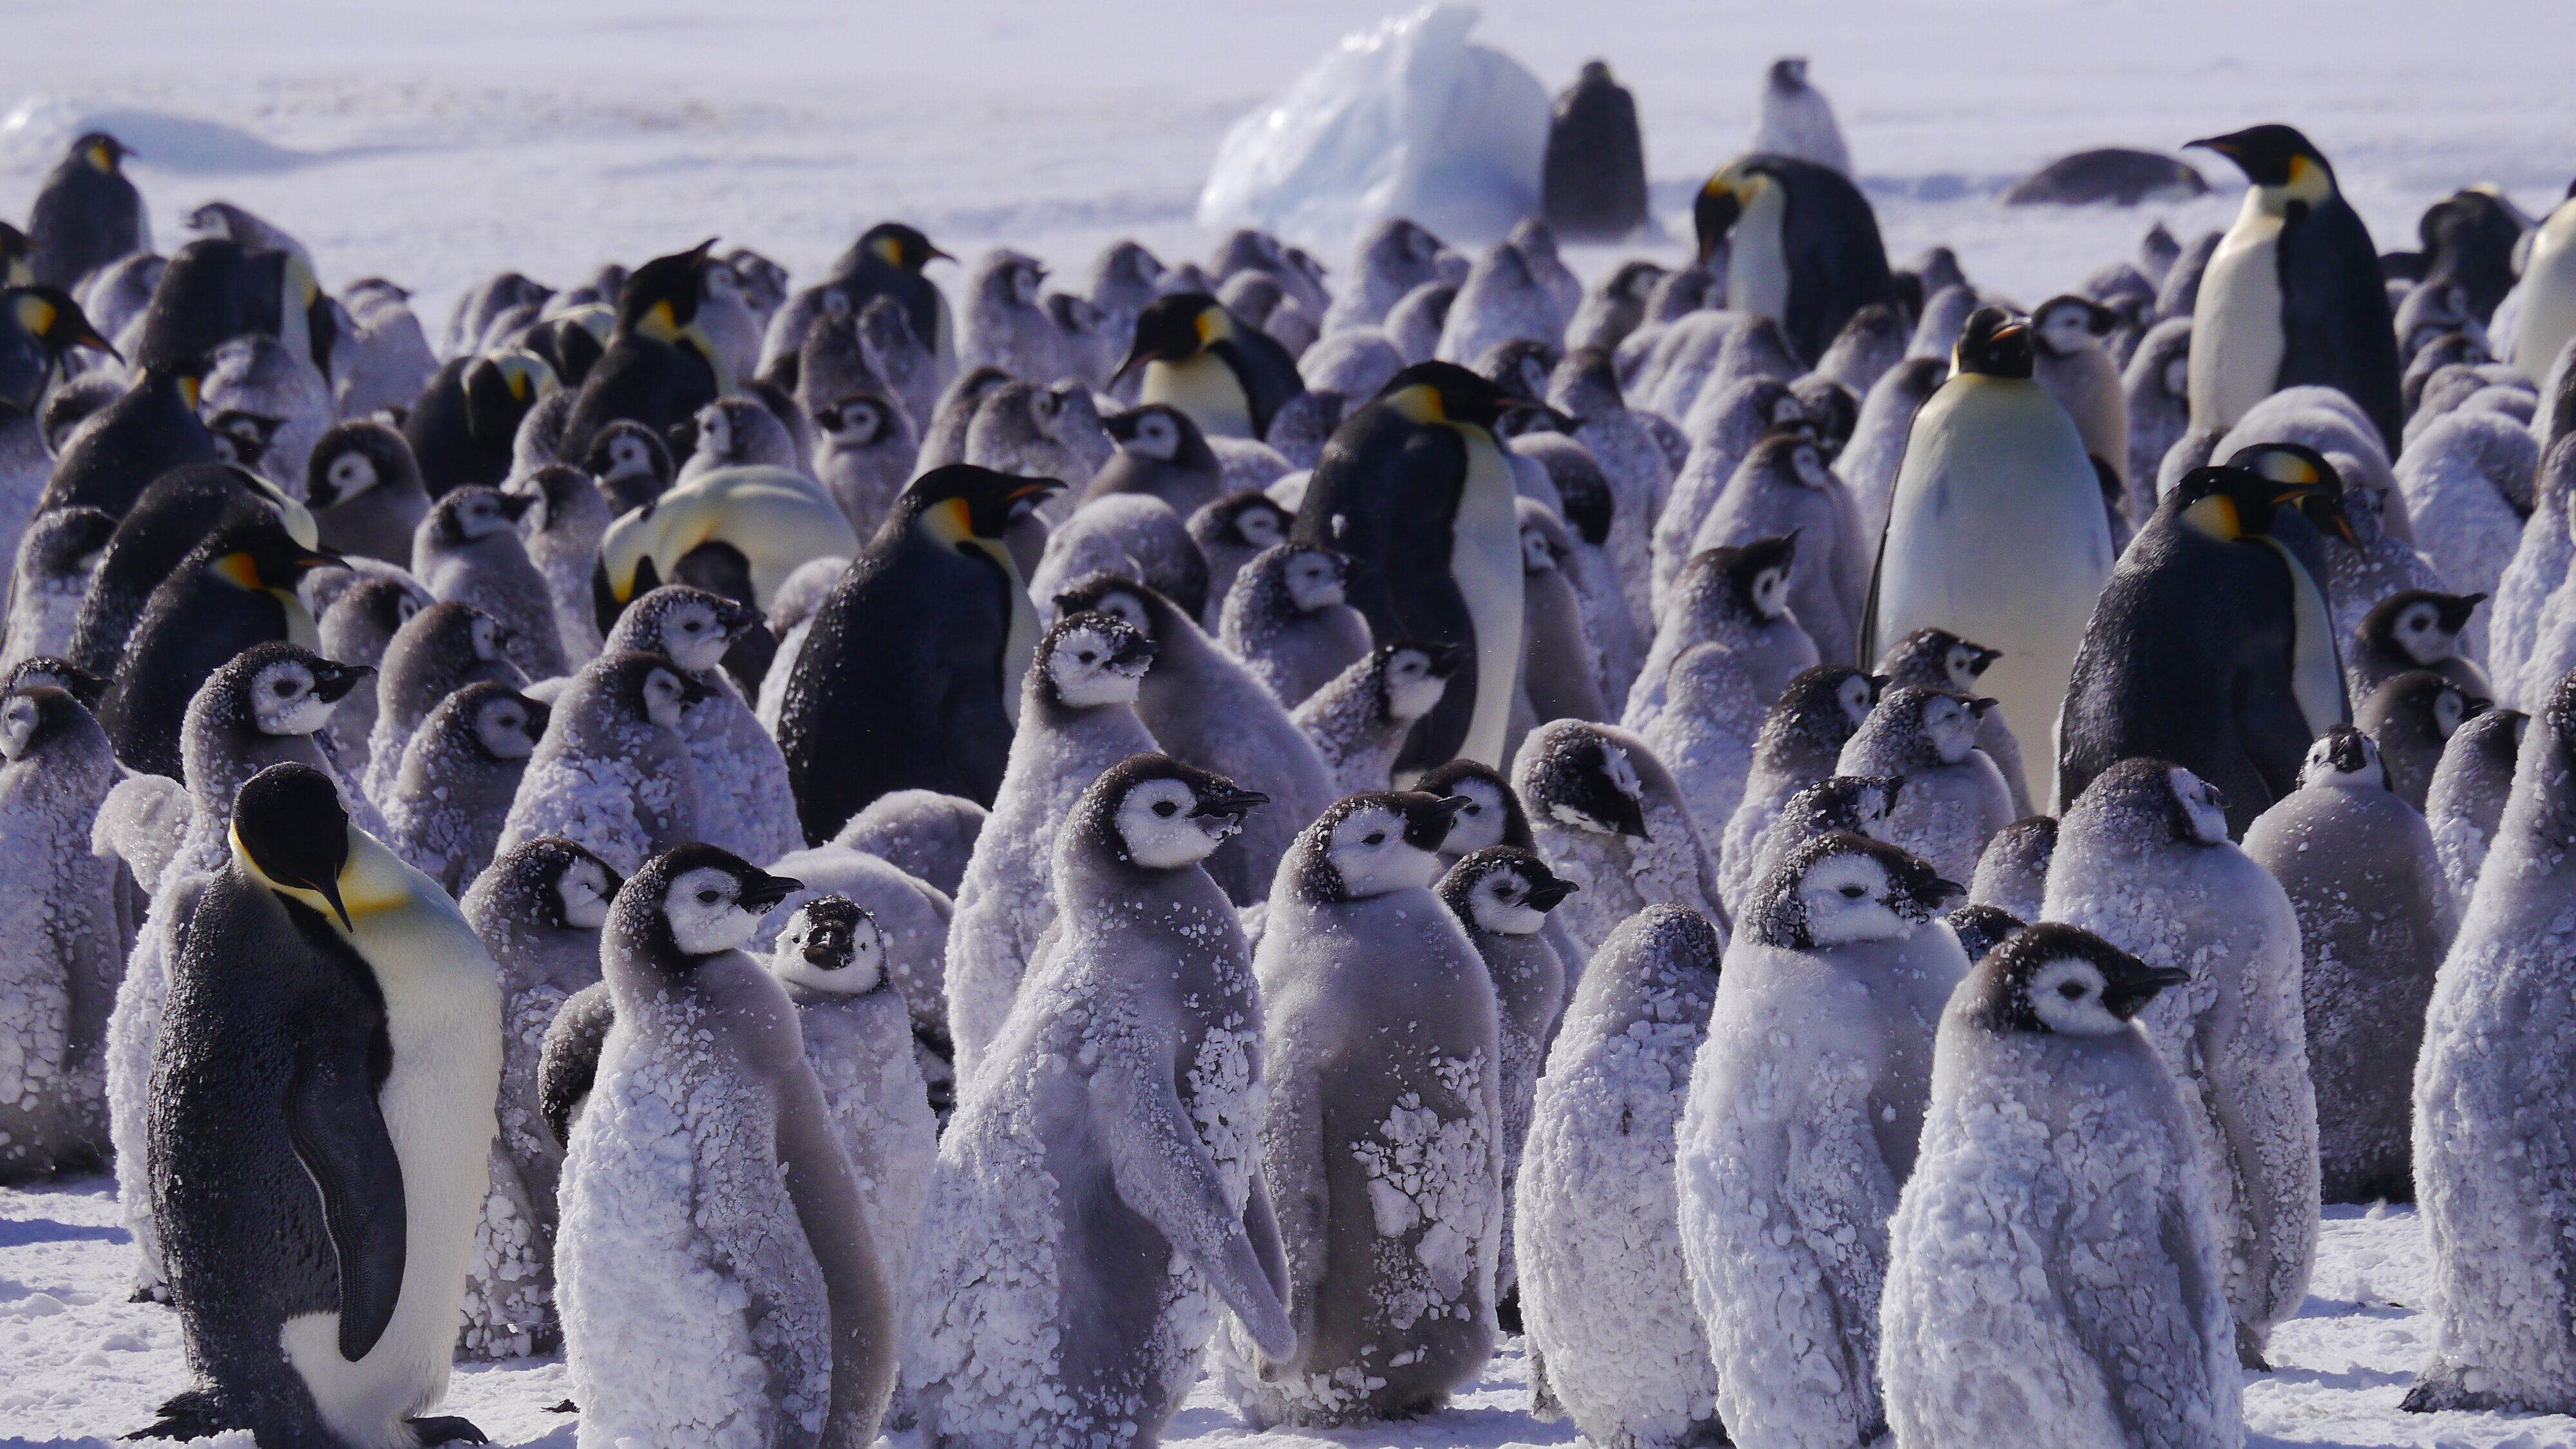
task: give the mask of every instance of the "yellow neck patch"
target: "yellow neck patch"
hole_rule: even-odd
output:
[[[1418,383],[1385,397],[1382,401],[1407,419],[1422,424],[1444,424],[1450,422],[1438,388],[1426,383]]]
[[[2234,541],[2245,537],[2240,515],[2235,500],[2222,494],[2214,494],[2195,502],[2183,514],[2184,521],[2207,536],[2224,541]]]
[[[210,566],[210,571],[232,585],[247,590],[259,590],[264,588],[255,559],[247,551],[237,551],[217,558]]]

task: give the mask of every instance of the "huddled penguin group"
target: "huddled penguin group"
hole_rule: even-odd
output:
[[[220,201],[164,259],[114,136],[82,136],[0,247],[0,539],[11,562],[1,654],[0,1182],[112,1168],[141,1296],[169,1304],[194,1377],[143,1434],[396,1449],[483,1437],[440,1407],[455,1358],[562,1353],[582,1446],[1110,1445],[1156,1444],[1202,1371],[1248,1425],[1323,1430],[1440,1413],[1518,1335],[1536,1408],[1611,1446],[2237,1445],[2245,1388],[2306,1296],[2325,1203],[2419,1203],[2440,1335],[2407,1408],[2576,1413],[2576,1155],[2564,1149],[2576,742],[2576,201],[2534,220],[2486,188],[2436,206],[2419,252],[2380,256],[2315,143],[2275,123],[2201,140],[2250,183],[2224,233],[2166,234],[2032,311],[1977,285],[1947,248],[1893,266],[1830,104],[1794,57],[1769,68],[1756,141],[1694,193],[1687,252],[1575,274],[1557,240],[1655,236],[1633,98],[1596,62],[1557,104],[1540,213],[1472,253],[1389,219],[1337,278],[1304,249],[1248,229],[1191,263],[1122,240],[1062,291],[1036,258],[995,250],[949,284],[921,231],[886,221],[811,280],[714,240],[555,288],[503,271],[466,292],[433,346],[400,286],[324,277],[291,234]],[[2201,186],[2171,157],[2072,156],[2015,193],[2032,204]]]

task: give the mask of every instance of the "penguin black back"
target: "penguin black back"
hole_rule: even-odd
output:
[[[721,389],[713,345],[696,325],[702,272],[712,240],[686,252],[658,258],[633,271],[620,297],[616,322],[603,355],[591,368],[568,417],[558,453],[565,458],[585,456],[595,436],[612,420],[627,419],[664,432],[716,398]]]
[[[227,238],[207,237],[189,243],[175,253],[155,286],[136,348],[136,363],[143,366],[208,356],[230,339],[252,334],[300,341],[303,360],[327,377],[337,332],[337,314],[300,258],[284,250],[248,247]]]
[[[887,295],[900,303],[914,335],[923,345],[935,348],[940,330],[941,300],[937,287],[923,275],[923,268],[932,260],[955,260],[914,227],[898,222],[884,222],[871,227],[835,262],[825,282],[842,290],[855,317],[874,296]]]
[[[305,572],[336,561],[308,550],[272,520],[225,527],[200,542],[153,593],[121,658],[100,714],[121,761],[135,770],[179,778],[181,732],[187,705],[206,678],[244,649],[271,640],[291,640],[311,648],[317,642],[312,619],[293,592]]]
[[[30,207],[26,235],[27,261],[38,284],[70,288],[93,270],[144,248],[144,208],[139,192],[121,170],[121,161],[132,153],[114,137],[101,131],[81,135],[42,183]]]
[[[1618,240],[1644,223],[1648,208],[1646,170],[1633,97],[1612,78],[1606,62],[1586,61],[1575,83],[1555,99],[1542,172],[1542,212],[1549,225],[1570,240]]]
[[[39,510],[71,506],[95,507],[121,518],[149,484],[173,467],[219,461],[213,438],[197,415],[198,385],[207,370],[201,359],[183,359],[146,365],[124,394],[108,404],[66,446],[53,467]]]
[[[111,534],[79,615],[69,648],[72,661],[104,677],[112,674],[146,603],[194,548],[214,533],[230,527],[280,521],[284,499],[269,483],[239,465],[207,462],[171,469],[145,488]]]

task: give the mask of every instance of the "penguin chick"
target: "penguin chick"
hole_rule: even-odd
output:
[[[2188,377],[2192,320],[2187,316],[2160,320],[2140,338],[2123,371],[2122,384],[2129,449],[2124,475],[2128,478],[2127,513],[2132,526],[2141,526],[2154,510],[2156,480],[2162,460],[2189,428]]]
[[[71,652],[79,616],[118,523],[113,517],[95,508],[69,508],[38,515],[21,538],[10,579],[5,637],[0,637],[0,665],[40,656],[66,656]]]
[[[1034,258],[1004,248],[985,253],[969,272],[965,285],[969,299],[961,331],[958,358],[963,369],[992,366],[1014,377],[1043,387],[1068,374],[1060,331],[1041,303],[1040,291],[1048,270]]]
[[[978,406],[966,434],[964,462],[1020,476],[1051,477],[1071,483],[1088,479],[1113,457],[1113,444],[1101,423],[1088,390],[1077,383],[1054,389],[1042,383],[1013,381],[994,388]],[[1072,509],[1071,500],[1042,511],[1053,521]]]
[[[1239,571],[1222,605],[1218,641],[1291,710],[1368,653],[1371,643],[1368,621],[1345,602],[1344,584],[1350,561],[1328,548],[1301,544],[1282,544],[1255,556]]]
[[[2124,500],[2130,460],[2127,404],[2121,371],[2103,345],[2118,322],[2115,311],[2086,297],[2060,294],[2034,309],[2030,321],[2035,381],[2065,409],[2097,470],[2107,469],[2118,487],[2105,486],[2110,497]]]
[[[663,655],[630,652],[604,655],[583,670],[555,703],[505,819],[496,854],[540,836],[559,836],[580,844],[620,871],[631,873],[654,853],[697,838],[702,807],[696,773],[683,732],[686,708],[706,697],[707,689]]]
[[[505,485],[505,493],[533,497],[517,523],[528,558],[543,578],[567,668],[576,669],[600,653],[600,634],[592,592],[592,576],[601,542],[613,518],[611,504],[591,475],[570,465],[548,464]]]
[[[1650,904],[1679,904],[1698,911],[1723,927],[1727,917],[1718,903],[1716,874],[1671,774],[1637,735],[1584,721],[1559,720],[1532,730],[1513,761],[1512,784],[1530,813],[1537,850],[1559,875],[1575,883],[1580,893],[1566,908],[1565,922],[1578,947],[1589,954],[1625,919]]]
[[[1766,717],[1755,741],[1752,767],[1745,780],[1741,803],[1729,820],[1720,849],[1720,885],[1730,903],[1751,885],[1763,838],[1792,795],[1837,774],[1841,750],[1869,718],[1884,686],[1884,680],[1844,666],[1824,665],[1803,671],[1792,680]]]
[[[2457,908],[2465,912],[2511,792],[2517,757],[2529,717],[2517,711],[2497,709],[2473,717],[2452,734],[2430,784],[2424,813]]]
[[[1221,607],[1242,567],[1257,555],[1288,540],[1294,513],[1259,491],[1245,491],[1227,495],[1187,516],[1187,527],[1209,565],[1209,608],[1202,617],[1205,628],[1221,628]]]
[[[1790,797],[1762,836],[1753,860],[1752,877],[1756,882],[1767,879],[1791,854],[1818,837],[1843,831],[1888,843],[1892,838],[1891,817],[1897,807],[1903,782],[1891,777],[1837,776],[1810,785]]]
[[[674,480],[674,468],[666,442],[658,434],[633,421],[620,419],[604,427],[585,455],[560,459],[592,475],[610,502],[613,514],[623,514],[653,501],[669,490]]]
[[[386,801],[387,845],[458,897],[489,863],[526,765],[544,731],[548,708],[502,685],[482,681],[454,692],[425,720],[409,741],[392,796]]]
[[[2132,1021],[2186,975],[2179,967],[2156,967],[2072,926],[2041,923],[2012,934],[1980,962],[1941,1017],[1930,1107],[1915,1170],[1893,1220],[1879,1325],[1885,1416],[1903,1443],[2028,1442],[2234,1442],[2240,1435],[2240,1376],[2230,1352],[2222,1235],[2200,1189],[2192,1105]],[[1964,1343],[1991,1344],[2017,1361],[2012,1387],[1974,1369],[1956,1350]],[[2113,1221],[2160,1225],[2154,1232],[2103,1233],[2093,1225]],[[2000,1140],[1984,1129],[1998,1120],[2018,1124]]]
[[[0,952],[0,993],[11,1005],[0,1025],[0,1048],[8,1054],[13,1091],[0,1111],[0,1181],[13,1183],[106,1163],[111,1143],[104,1067],[109,1017],[124,964],[117,895],[119,862],[91,851],[92,826],[119,773],[108,738],[81,703],[63,689],[15,683],[0,701],[0,887],[0,917],[8,920],[6,952]]]
[[[466,602],[490,616],[503,632],[503,646],[514,664],[533,679],[551,679],[566,673],[564,650],[554,620],[552,596],[546,580],[531,561],[515,526],[534,504],[531,495],[475,486],[457,489],[441,497],[415,531],[412,553],[415,574],[441,602]]]
[[[380,804],[391,798],[406,747],[423,720],[450,694],[470,683],[487,680],[523,690],[530,682],[503,653],[503,634],[488,615],[468,604],[447,602],[420,608],[398,626],[382,653],[375,690],[376,715],[365,752],[361,783],[368,798]]]
[[[1752,690],[1768,706],[1797,674],[1816,665],[1820,652],[1790,608],[1789,592],[1798,546],[1796,537],[1777,537],[1697,553],[1674,582],[1649,651],[1629,695],[1623,726],[1643,733],[1664,709],[1666,682],[1674,661],[1686,650],[1703,643],[1721,643],[1745,662]]]
[[[1921,857],[1952,879],[1971,878],[1989,839],[2015,818],[2009,792],[1997,768],[1976,746],[1978,727],[1991,702],[1918,686],[1889,688],[1838,758],[1837,773],[1894,777],[1905,782],[1889,822],[1891,843]]]
[[[745,857],[775,862],[804,844],[795,823],[794,797],[783,754],[720,666],[739,641],[763,623],[758,610],[712,593],[682,585],[668,585],[642,596],[621,616],[605,643],[605,651],[661,654],[680,667],[704,693],[686,709],[681,727],[699,781],[702,839]]]
[[[1544,502],[1527,497],[1516,500],[1522,555],[1522,656],[1516,678],[1513,708],[1517,720],[1528,726],[1563,717],[1608,722],[1612,712],[1603,697],[1601,656],[1587,628],[1585,606],[1575,580],[1575,544],[1561,517]]]
[[[1390,789],[1394,765],[1413,726],[1436,706],[1459,665],[1459,652],[1453,647],[1402,642],[1377,647],[1311,694],[1291,715],[1331,772],[1331,790],[1342,796]]]
[[[1127,574],[1159,590],[1194,618],[1215,610],[1207,596],[1206,563],[1182,519],[1158,499],[1146,494],[1117,495],[1085,503],[1048,532],[1044,551],[1030,579],[1031,595],[1049,615],[1053,596],[1082,578],[1101,571]]]
[[[1876,1371],[1888,1221],[1911,1171],[1931,1092],[1934,1036],[1944,1005],[1969,969],[1964,952],[1939,915],[1964,889],[1896,846],[1844,833],[1806,842],[1753,889],[1725,958],[1706,1042],[1695,1059],[1678,1136],[1679,1229],[1694,1296],[1718,1373],[1717,1412],[1739,1442],[1823,1443],[1874,1439],[1884,1418]]]
[[[1113,414],[1101,420],[1118,450],[1090,479],[1082,497],[1086,501],[1121,492],[1149,493],[1161,499],[1185,519],[1218,500],[1223,493],[1221,464],[1191,415],[1168,404],[1152,404]]]
[[[1665,705],[1638,735],[1671,770],[1703,841],[1720,838],[1743,799],[1745,781],[1753,762],[1754,745],[1771,703],[1744,657],[1721,642],[1693,645],[1673,662],[1665,677]]]
[[[914,426],[899,402],[881,395],[861,392],[845,394],[817,408],[812,416],[819,435],[813,469],[860,539],[870,537],[889,515],[895,499],[911,476],[920,445]]]
[[[694,432],[694,445],[674,480],[675,487],[721,467],[771,466],[804,472],[806,464],[788,427],[757,397],[735,396],[717,399],[698,410],[686,425]]]
[[[405,569],[411,566],[415,533],[431,504],[409,444],[395,428],[369,418],[356,418],[334,425],[313,444],[303,477],[307,505],[314,515],[320,544],[341,553],[379,559]]]
[[[1750,150],[1788,156],[1851,175],[1851,161],[1828,99],[1807,80],[1808,60],[1804,57],[1781,57],[1768,68],[1758,123]]]
[[[1701,523],[1690,544],[1690,553],[1777,537],[1794,537],[1799,544],[1790,573],[1788,603],[1823,658],[1856,658],[1862,595],[1867,583],[1856,507],[1825,461],[1823,449],[1807,431],[1770,432],[1749,452]]]
[[[2378,751],[2367,735],[2346,725],[2327,732],[2310,750],[2301,789],[2272,806],[2246,833],[2245,852],[2274,874],[2298,912],[2304,963],[2300,983],[2310,1075],[2316,1086],[2322,1200],[2357,1203],[2413,1196],[2410,1139],[2415,1030],[2458,921],[2455,904],[2425,820],[2391,793]]]
[[[1897,687],[1913,686],[1939,689],[1971,697],[1977,696],[1977,680],[2002,654],[1939,628],[1918,629],[1890,646],[1877,663],[1876,672]],[[1979,716],[1976,744],[2003,776],[2017,816],[2032,815],[2019,743],[1999,711],[1989,709]]]
[[[2483,594],[2448,595],[2422,590],[2410,590],[2388,596],[2373,607],[2354,636],[2352,657],[2348,666],[2353,696],[2365,700],[2392,676],[2414,670],[2428,670],[2438,674],[2471,698],[2491,698],[2494,690],[2482,668],[2459,653],[2459,640]]]
[[[2385,680],[2355,711],[2355,724],[2371,736],[2386,769],[2390,789],[2420,813],[2448,741],[2465,722],[2491,707],[2486,699],[2469,696],[2437,672],[2412,669]]]
[[[2040,815],[2018,819],[1995,834],[1979,858],[1968,896],[1970,903],[1998,908],[2025,922],[2040,918],[2048,875],[2057,845],[2058,825],[2055,817]]]
[[[930,791],[915,790],[890,793],[857,814],[834,839],[833,844],[875,855],[953,897],[960,887],[973,850],[989,817],[989,811],[971,801]]]

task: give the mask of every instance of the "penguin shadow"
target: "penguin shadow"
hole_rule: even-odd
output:
[[[0,1217],[0,1249],[38,1246],[55,1243],[85,1242],[130,1243],[131,1237],[122,1226],[73,1224],[42,1217]],[[40,1184],[43,1188],[111,1200],[114,1195],[114,1180],[102,1176],[90,1179],[72,1179]]]

